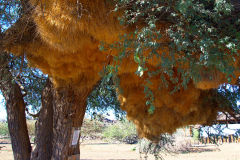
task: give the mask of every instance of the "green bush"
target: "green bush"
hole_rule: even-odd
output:
[[[3,136],[9,136],[8,126],[7,122],[0,122],[0,135]],[[27,125],[29,136],[34,136],[35,134],[35,121],[31,120],[28,120],[27,123]]]
[[[104,130],[103,134],[105,138],[109,139],[113,139],[117,140],[122,141],[127,137],[134,135],[136,135],[136,129],[133,123],[130,122],[126,120],[122,120],[124,121],[120,121],[112,125],[110,125]]]
[[[195,140],[199,140],[200,133],[199,130],[194,128],[192,131],[193,133],[193,139]]]
[[[0,136],[8,136],[9,135],[8,128],[8,124],[5,122],[0,122]]]

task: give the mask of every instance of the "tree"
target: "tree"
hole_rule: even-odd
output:
[[[30,141],[29,139],[27,127],[25,115],[25,105],[21,91],[20,87],[19,86],[14,79],[8,67],[8,56],[2,52],[1,53],[1,59],[0,57],[1,63],[1,71],[0,75],[1,79],[0,87],[3,94],[6,102],[7,116],[8,126],[11,139],[12,147],[14,155],[14,159],[17,160],[28,160],[30,159],[31,149]]]
[[[12,55],[6,54],[3,50],[3,43],[0,44],[1,52],[1,90],[4,96],[6,104],[8,125],[9,130],[11,139],[14,156],[14,159],[25,160],[29,160],[31,155],[31,147],[26,123],[25,110],[28,111],[29,107],[34,110],[38,110],[40,106],[39,102],[41,98],[40,93],[46,80],[46,76],[42,74],[36,69],[32,69],[27,66],[27,61],[23,56],[19,58]],[[8,28],[25,12],[27,7],[25,1],[1,1],[0,11],[1,13],[0,21],[1,29],[1,43],[4,33],[4,31]]]
[[[4,52],[2,47],[2,43],[0,44],[1,64],[1,72],[0,76],[1,78],[1,82],[0,87],[3,94],[6,102],[7,116],[9,132],[11,137],[12,148],[14,153],[14,159],[19,160],[30,160],[31,147],[26,123],[25,112],[25,105],[21,91],[20,87],[15,80],[10,71],[9,64],[9,56]],[[19,14],[16,14],[17,10],[11,10],[13,6],[18,6],[19,2],[12,1],[8,3],[1,1],[0,14],[1,12],[1,21],[0,36],[2,40],[4,29],[8,27],[16,18]],[[7,9],[10,11],[6,14]]]
[[[119,54],[115,57],[113,65],[109,67],[109,74],[119,74],[130,56],[135,63],[135,70],[139,78],[134,78],[133,83],[140,80],[144,86],[138,92],[138,100],[135,100],[135,104],[126,100],[126,110],[130,119],[133,119],[139,127],[140,135],[150,138],[155,138],[151,133],[173,132],[172,129],[190,123],[209,123],[217,114],[216,110],[221,111],[225,110],[236,113],[236,108],[231,111],[224,107],[220,107],[219,101],[225,102],[223,96],[217,93],[216,90],[222,83],[236,83],[239,75],[239,57],[238,59],[239,41],[238,17],[239,9],[237,1],[213,1],[189,0],[185,1],[179,0],[168,1],[162,0],[141,1],[117,0],[115,9],[119,12],[124,10],[119,22],[128,27],[136,26],[133,31],[121,36],[120,40],[112,44],[102,43],[102,50],[112,50],[117,49]],[[143,89],[146,96],[145,100],[148,107],[143,110],[140,117],[140,111],[144,104],[136,104],[144,96]],[[120,77],[120,87],[126,88],[125,82],[132,77],[129,73],[128,78],[124,77]],[[134,96],[127,96],[135,93],[130,91],[122,94],[124,98],[133,99]],[[212,104],[205,110],[201,110],[204,108],[203,104]],[[192,104],[195,103],[203,103],[198,106]],[[163,118],[167,114],[175,119],[167,117]],[[205,113],[212,113],[205,117]],[[153,116],[145,114],[146,111]],[[128,107],[134,104],[134,108]],[[192,119],[193,115],[198,118]],[[232,107],[236,106],[227,104]],[[179,116],[180,123],[177,119]],[[159,117],[162,117],[161,121]]]
[[[36,146],[34,150],[31,154],[31,159],[34,160],[38,160],[51,159],[52,154],[52,150],[53,130],[53,108],[54,104],[53,95],[53,86],[50,80],[48,79],[44,88],[42,95],[42,105],[41,109],[39,113],[38,119],[35,128],[36,126],[36,130],[35,137],[36,135],[35,142]]]
[[[86,108],[86,100],[91,91],[101,78],[98,73],[105,67],[113,81],[117,86],[118,98],[123,109],[127,112],[127,116],[136,124],[140,136],[155,139],[159,138],[159,134],[167,132],[172,133],[179,127],[191,124],[199,123],[203,124],[210,123],[215,120],[218,111],[234,111],[230,109],[219,106],[219,94],[216,88],[231,79],[236,80],[239,75],[238,64],[239,37],[234,34],[238,32],[238,10],[232,11],[232,5],[225,1],[180,0],[170,1],[161,0],[111,1],[107,0],[101,1],[71,1],[61,0],[37,1],[32,0],[28,5],[32,10],[22,15],[11,28],[6,31],[2,40],[3,47],[16,55],[25,55],[32,66],[39,68],[53,79],[54,88],[53,127],[53,138],[52,159],[65,159],[78,156],[79,152],[78,143],[79,131]],[[117,25],[118,16],[122,17],[121,21],[125,26]],[[102,44],[101,51],[97,48]],[[115,8],[115,12],[111,12]]]
[[[139,27],[129,34],[124,36],[121,41],[109,46],[112,48],[117,48],[121,54],[116,59],[119,61],[128,55],[133,54],[135,63],[139,66],[136,72],[140,77],[144,74],[149,74],[148,81],[151,77],[160,75],[164,84],[168,83],[165,74],[170,77],[170,81],[175,84],[174,90],[178,90],[182,87],[186,87],[191,80],[197,88],[204,89],[218,88],[220,84],[228,82],[234,84],[239,77],[238,64],[239,36],[238,38],[239,31],[237,27],[239,18],[238,14],[240,10],[236,1],[215,1],[189,0],[185,1],[179,0],[168,1],[162,0],[158,1],[154,0],[148,1],[143,0],[139,1],[133,1],[127,0],[125,1],[117,0],[116,11],[126,7],[126,10],[121,18],[121,23],[128,25],[136,25],[143,22],[142,27]],[[153,71],[147,65],[149,62],[151,65],[153,60],[158,63]],[[162,48],[166,48],[166,45],[169,50],[158,51]],[[179,78],[175,74],[181,75]]]
[[[34,110],[39,110],[41,103],[38,102],[41,97],[41,93],[42,87],[45,82],[45,76],[39,73],[32,74],[35,70],[29,68],[26,64],[26,62],[21,60],[21,58],[14,57],[3,52],[1,52],[1,80],[0,87],[5,99],[6,104],[8,125],[10,135],[11,139],[14,156],[15,159],[30,159],[31,152],[31,148],[26,122],[25,111],[28,111],[30,109],[26,109],[29,107]],[[49,95],[44,94],[42,98],[43,102],[47,100]],[[52,122],[46,118],[45,123],[47,123],[46,127],[52,127],[48,124]],[[50,106],[45,103],[43,103],[44,110]],[[29,113],[31,117],[34,116],[34,118],[38,117],[38,114],[34,115]],[[41,140],[41,142],[44,142],[45,138],[44,136]],[[44,117],[45,115],[40,114],[40,118]],[[49,131],[48,136],[51,135]],[[41,111],[45,113],[47,111]],[[51,116],[47,117],[51,119]],[[47,155],[46,153],[43,155]],[[51,103],[51,101],[48,102]]]

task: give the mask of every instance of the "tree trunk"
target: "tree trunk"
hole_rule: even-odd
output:
[[[54,123],[53,128],[54,126],[53,132],[54,136],[53,141],[53,147],[52,160],[75,160],[80,159],[79,138],[80,132],[80,128],[82,124],[86,109],[86,103],[87,97],[91,91],[91,89],[83,89],[79,90],[70,86],[66,86],[68,87],[57,88],[54,93],[55,102],[54,109]]]
[[[31,160],[50,160],[52,155],[52,149],[53,129],[53,91],[52,93],[53,90],[51,81],[48,79],[45,87],[42,94],[42,107],[39,114],[39,118],[36,124],[36,135],[35,142],[36,146],[31,156]]]
[[[6,54],[1,53],[0,58],[0,65],[1,63],[0,72],[0,81],[1,79],[0,87],[6,102],[7,113],[8,127],[11,139],[12,146],[14,157],[15,160],[29,160],[30,158],[31,150],[31,146],[29,138],[28,133],[25,114],[25,105],[21,91],[19,86],[14,80],[10,71],[9,72],[8,63],[8,59]]]

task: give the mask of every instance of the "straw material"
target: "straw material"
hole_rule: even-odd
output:
[[[30,0],[31,4],[34,8],[31,16],[22,17],[16,24],[7,31],[4,40],[4,47],[9,51],[17,55],[26,54],[31,66],[39,68],[45,73],[50,75],[54,81],[55,87],[59,87],[71,84],[77,88],[92,88],[100,78],[99,73],[105,66],[112,62],[113,56],[116,52],[106,53],[100,52],[99,47],[100,42],[103,41],[110,44],[118,40],[118,36],[133,30],[135,26],[122,27],[117,20],[122,12],[112,12],[114,5],[111,1],[105,0],[81,0],[81,4],[76,0]],[[167,132],[172,134],[177,128],[192,124],[204,124],[209,123],[216,118],[218,111],[223,110],[211,101],[204,101],[214,93],[208,89],[215,88],[226,81],[225,75],[215,72],[214,78],[210,79],[208,74],[213,74],[206,71],[202,73],[203,79],[195,84],[191,80],[186,90],[182,89],[171,94],[175,84],[171,83],[168,76],[165,77],[169,83],[168,87],[163,86],[160,76],[155,76],[150,79],[153,84],[150,87],[155,96],[154,102],[156,107],[153,115],[148,114],[148,107],[145,103],[146,100],[143,85],[147,77],[144,73],[143,77],[139,77],[134,73],[138,68],[131,55],[128,58],[124,59],[119,70],[120,86],[124,91],[118,97],[123,109],[127,112],[127,117],[136,124],[140,136],[152,139],[156,138],[159,134]],[[159,60],[155,57],[146,64],[150,71],[156,69]],[[159,54],[165,53],[167,56],[169,52],[167,47],[163,47]],[[158,28],[164,30],[169,24],[161,23]],[[170,41],[165,34],[160,41],[165,42]],[[186,68],[189,64],[184,64]],[[182,78],[175,73],[178,78]]]

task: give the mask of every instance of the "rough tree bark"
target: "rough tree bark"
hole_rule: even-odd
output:
[[[86,101],[87,97],[91,91],[91,89],[82,89],[80,90],[69,86],[63,87],[55,89],[54,96],[55,100],[54,111],[53,140],[52,160],[75,160],[80,159],[79,138],[79,133],[83,120],[86,109]]]
[[[21,91],[19,86],[14,80],[10,71],[9,72],[8,63],[8,59],[7,55],[2,52],[0,52],[0,65],[1,63],[0,70],[0,88],[2,92],[6,102],[7,114],[8,127],[11,139],[12,146],[14,157],[15,160],[29,160],[30,158],[31,150],[31,146],[29,138],[28,133],[25,114],[25,105]]]
[[[53,98],[53,86],[50,80],[48,79],[42,93],[42,107],[40,111],[38,120],[36,124],[36,135],[35,142],[36,146],[34,150],[31,155],[31,160],[50,160],[52,155],[52,149],[53,129],[53,103],[54,105]]]

